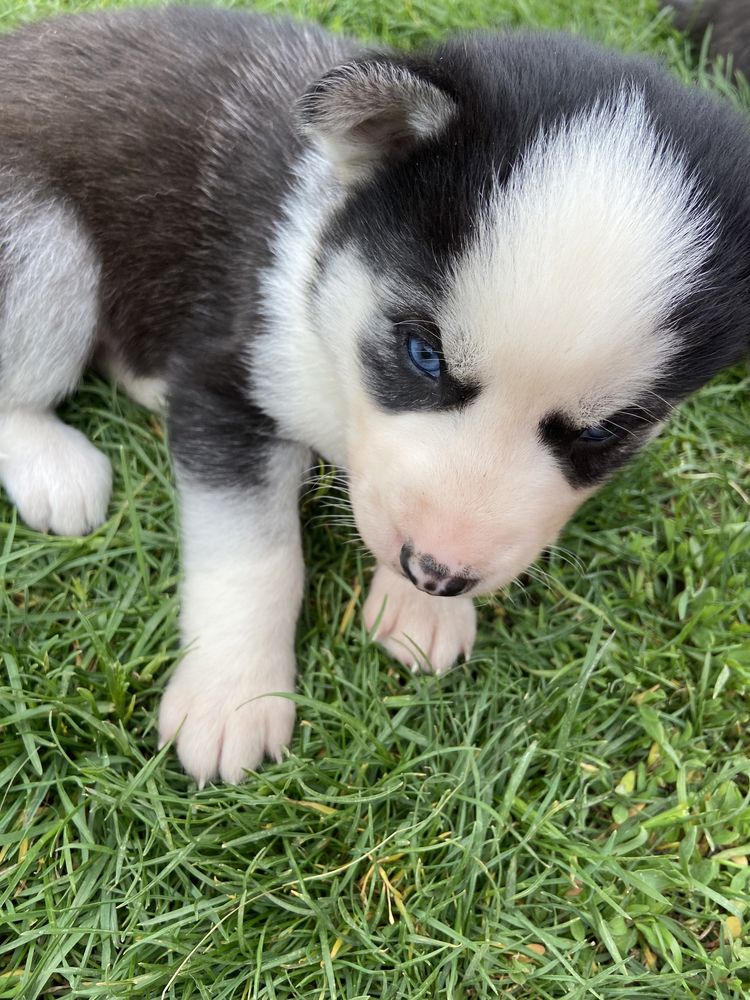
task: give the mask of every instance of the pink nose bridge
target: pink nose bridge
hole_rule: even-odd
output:
[[[466,489],[461,500],[448,502],[446,498],[420,496],[401,520],[402,536],[410,547],[412,553],[427,561],[425,570],[441,571],[456,575],[479,576],[475,564],[480,564],[484,561],[486,538],[494,519],[476,497],[476,491]]]
[[[470,566],[455,570],[439,562],[432,555],[415,552],[411,542],[406,542],[402,547],[400,555],[400,563],[403,572],[418,589],[435,596],[456,596],[470,590],[478,581]]]

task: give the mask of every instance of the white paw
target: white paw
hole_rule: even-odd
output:
[[[461,655],[468,657],[474,644],[476,629],[476,612],[471,598],[461,597],[440,598],[428,595],[416,589],[412,583],[380,565],[376,570],[364,608],[366,627],[371,630],[377,625],[374,636],[392,656],[413,669],[430,670],[440,674],[448,670]]]
[[[274,654],[264,657],[256,650],[257,659],[241,662],[236,658],[211,660],[192,650],[186,654],[169,683],[161,702],[159,721],[159,745],[175,739],[178,756],[186,772],[194,778],[200,787],[217,776],[228,783],[237,784],[245,778],[247,770],[256,770],[266,756],[278,762],[292,735],[295,718],[295,705],[290,699],[266,695],[270,691],[293,693],[295,668],[293,659],[273,667],[270,662]]]
[[[95,365],[111,381],[117,383],[134,402],[156,413],[166,413],[167,386],[164,380],[156,377],[135,375],[117,355],[103,351],[95,358]]]
[[[64,424],[51,415],[15,415],[4,422],[0,460],[0,474],[8,494],[17,507],[21,518],[35,530],[69,536],[84,536],[104,522],[111,491],[112,473],[109,461],[82,433]],[[5,444],[16,430],[12,448]]]

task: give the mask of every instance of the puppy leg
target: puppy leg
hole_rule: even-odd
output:
[[[295,713],[293,701],[273,695],[293,692],[296,672],[294,642],[304,576],[297,500],[300,481],[309,463],[308,449],[250,431],[259,419],[226,384],[218,391],[170,395],[172,443],[177,461],[183,540],[183,571],[181,628],[186,650],[163,696],[159,722],[160,741],[174,740],[183,767],[201,786],[216,777],[237,784],[267,756],[277,760],[292,735]]]
[[[396,659],[415,670],[420,669],[442,674],[450,668],[461,655],[468,657],[473,647],[476,631],[476,610],[470,597],[435,597],[417,590],[410,581],[383,566],[377,566],[364,608],[365,623],[370,630],[375,629],[374,637]]]
[[[69,535],[85,534],[104,520],[111,487],[111,471],[108,460],[79,432],[61,423],[51,409],[77,386],[93,345],[97,311],[98,265],[89,241],[69,208],[16,187],[10,171],[0,178],[0,351],[0,478],[21,516],[34,529]]]

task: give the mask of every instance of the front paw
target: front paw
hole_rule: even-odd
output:
[[[476,629],[476,612],[471,598],[457,597],[434,597],[417,590],[411,582],[380,565],[376,570],[364,608],[364,617],[368,629],[376,628],[374,636],[392,656],[413,669],[431,670],[440,675],[449,669],[461,655],[468,657],[474,644]]]
[[[79,431],[46,414],[28,416],[24,421],[12,416],[16,449],[14,453],[3,455],[3,482],[22,519],[34,530],[68,536],[84,536],[104,522],[111,490],[112,472],[109,460]]]
[[[234,657],[207,657],[198,650],[187,653],[169,682],[161,703],[159,721],[159,746],[174,739],[179,758],[186,772],[194,778],[200,787],[216,777],[233,784],[241,783],[248,770],[256,770],[266,757],[279,761],[292,736],[295,718],[295,705],[290,699],[271,695],[267,692],[293,692],[295,668],[293,659],[272,665],[279,652],[266,651],[266,655],[257,650],[251,662]]]

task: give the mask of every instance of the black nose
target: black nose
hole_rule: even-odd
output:
[[[459,595],[470,589],[477,583],[477,578],[454,575],[447,566],[441,564],[430,555],[422,554],[415,554],[411,543],[405,543],[402,547],[400,554],[400,563],[403,573],[418,589],[435,596],[450,597]]]
[[[438,584],[438,588],[434,591],[436,595],[447,597],[458,596],[473,586],[476,580],[468,578],[449,576]],[[430,590],[429,583],[425,589]]]

